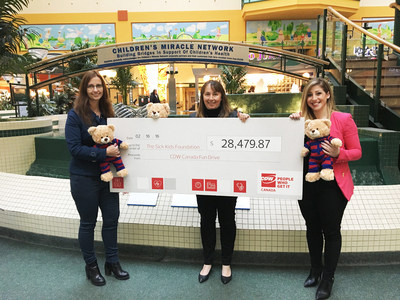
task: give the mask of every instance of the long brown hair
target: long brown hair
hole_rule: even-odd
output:
[[[221,100],[220,107],[221,105],[221,110],[219,114],[219,117],[228,117],[229,115],[232,111],[232,109],[229,104],[226,94],[225,90],[220,82],[214,80],[210,80],[205,83],[204,84],[201,89],[200,101],[198,109],[196,116],[199,117],[205,117],[205,109],[206,107],[204,103],[204,98],[203,96],[205,92],[206,87],[209,85],[211,88],[213,92],[221,93]]]
[[[315,86],[319,86],[325,93],[329,93],[330,97],[327,100],[326,107],[327,105],[327,112],[329,119],[332,113],[332,112],[336,110],[336,109],[333,92],[332,88],[328,81],[326,79],[319,77],[318,77],[309,81],[303,90],[301,104],[301,111],[302,115],[306,120],[311,119],[316,119],[316,118],[312,110],[307,104],[307,100],[308,94],[311,88]]]
[[[111,101],[110,101],[106,84],[104,79],[99,72],[91,70],[85,73],[81,81],[79,90],[79,94],[74,103],[74,110],[79,116],[86,124],[91,125],[93,121],[93,113],[90,107],[90,99],[87,92],[88,85],[90,80],[95,77],[98,77],[101,81],[103,88],[103,94],[99,102],[99,108],[101,113],[105,118],[114,117],[114,113]]]

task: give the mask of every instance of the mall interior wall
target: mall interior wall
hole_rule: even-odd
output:
[[[115,24],[115,35],[117,43],[132,42],[132,23],[183,22],[194,22],[229,21],[229,41],[246,41],[246,20],[244,12],[248,3],[241,9],[241,0],[202,0],[180,1],[167,0],[125,1],[91,1],[34,0],[30,3],[28,7],[22,11],[21,15],[26,18],[28,25],[43,24],[83,24],[110,23]],[[257,1],[257,7],[253,9],[259,20],[267,20],[261,16],[269,15],[268,19],[282,20],[289,19],[287,8],[288,4],[322,13],[324,8],[330,5],[347,4],[351,7],[358,7],[349,18],[359,20],[366,17],[372,18],[394,17],[394,10],[388,7],[391,1],[384,0],[376,1],[367,1],[341,0],[334,3],[324,0],[287,1],[283,0]],[[126,11],[127,17],[122,21],[117,11]],[[273,16],[267,14],[268,10],[275,7]],[[298,15],[295,19],[304,19],[303,15]]]

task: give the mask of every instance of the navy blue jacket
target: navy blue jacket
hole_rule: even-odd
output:
[[[107,120],[103,117],[98,117],[93,112],[93,124],[89,126],[85,124],[73,109],[71,109],[68,114],[65,129],[65,134],[67,145],[72,157],[70,164],[70,174],[89,176],[101,176],[100,166],[100,162],[105,160],[106,156],[106,149],[93,148],[94,142],[91,136],[87,131],[90,126],[105,125],[107,124]]]

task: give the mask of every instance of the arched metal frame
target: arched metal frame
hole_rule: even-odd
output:
[[[146,41],[142,42],[137,42],[125,43],[96,47],[91,48],[65,54],[36,63],[28,67],[28,76],[27,89],[37,89],[68,78],[79,75],[89,70],[104,69],[104,66],[97,66],[98,51],[102,49],[136,45],[139,44],[153,43],[155,41]],[[248,66],[278,73],[286,74],[290,76],[301,78],[304,69],[311,70],[316,74],[320,74],[324,67],[330,64],[325,61],[305,55],[270,47],[252,45],[248,45],[244,43],[213,41],[202,41],[203,44],[220,44],[236,46],[243,46],[248,48],[249,56],[258,57],[253,61],[248,62]],[[118,66],[134,65],[158,63],[216,63],[212,61],[209,62],[195,58],[191,59],[176,57],[167,57],[151,60],[147,60],[146,63],[134,63],[119,64]],[[193,40],[162,40],[170,44],[172,43],[193,42]],[[39,74],[53,75],[44,80],[39,81]],[[243,63],[230,62],[226,64],[243,66]],[[84,64],[89,60],[93,62],[92,64]],[[82,67],[77,69],[77,65]],[[74,68],[70,67],[74,64]]]

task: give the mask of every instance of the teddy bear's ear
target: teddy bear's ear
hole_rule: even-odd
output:
[[[310,120],[306,120],[304,124],[305,128],[307,128],[308,124],[312,121]]]
[[[322,120],[330,129],[331,125],[331,121],[328,119],[324,119]]]
[[[168,104],[166,103],[163,104],[163,105],[165,109],[168,114],[170,113],[170,108]]]
[[[148,103],[146,108],[149,109],[153,104],[154,103],[150,102]]]
[[[93,135],[94,131],[95,133],[96,128],[97,127],[93,126],[89,128],[88,131],[90,135]]]
[[[115,130],[115,126],[112,124],[108,124],[107,127],[111,129],[113,132]]]

